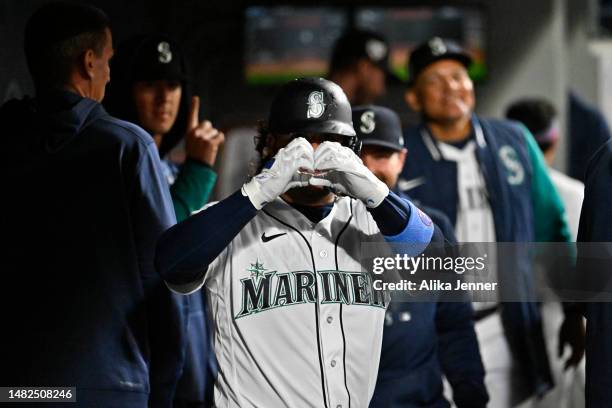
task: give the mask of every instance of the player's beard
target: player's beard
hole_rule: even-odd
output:
[[[390,188],[392,188],[395,184],[397,180],[397,178],[393,179],[392,177],[388,177],[387,174],[375,171],[373,173],[378,179],[384,183]]]
[[[334,195],[327,188],[315,186],[307,186],[305,187],[300,187],[291,189],[284,194],[289,201],[300,205],[311,206],[321,206],[329,203],[333,201]]]

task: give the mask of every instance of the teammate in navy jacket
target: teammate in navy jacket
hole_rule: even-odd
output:
[[[0,299],[1,320],[5,326],[2,335],[0,384],[4,386],[37,386],[76,387],[76,407],[170,407],[176,383],[181,370],[184,350],[184,299],[170,294],[152,265],[155,241],[175,220],[167,184],[160,170],[159,156],[153,141],[141,128],[109,116],[100,104],[110,76],[108,62],[113,53],[111,35],[106,17],[94,7],[65,3],[50,3],[35,13],[28,22],[25,34],[26,55],[37,93],[36,98],[9,102],[0,110],[3,184],[4,198],[0,207],[3,231],[8,238],[0,257],[4,291]]]
[[[542,156],[533,138],[525,128],[513,122],[478,118],[473,112],[475,101],[473,84],[466,72],[472,58],[454,42],[435,37],[415,49],[410,56],[409,67],[410,76],[406,99],[410,107],[422,115],[422,123],[405,131],[406,147],[414,159],[407,161],[398,184],[401,190],[408,192],[415,200],[443,211],[453,223],[459,242],[550,242],[570,240],[562,203],[547,174]],[[534,395],[541,395],[554,386],[543,336],[540,311],[536,303],[512,301],[478,306],[476,330],[480,339],[495,339],[487,347],[480,346],[487,375],[486,380],[492,407],[516,404]],[[534,298],[531,271],[527,255],[515,256],[516,262],[496,262],[499,279],[507,279],[505,287],[517,288],[514,299]],[[564,324],[580,330],[582,322],[576,313],[571,313]],[[572,363],[580,361],[581,351],[578,343],[574,343]],[[521,373],[519,381],[509,381],[512,373]],[[521,370],[512,370],[511,366],[516,366]]]
[[[370,406],[374,408],[395,407],[450,407],[443,393],[443,373],[452,385],[454,401],[457,407],[485,407],[488,397],[484,382],[484,372],[473,323],[473,310],[470,302],[446,302],[392,301],[386,313],[380,364],[376,387]],[[362,143],[361,157],[365,165],[391,189],[396,188],[397,179],[403,167],[406,157],[400,120],[394,112],[381,106],[368,105],[353,107],[353,122],[356,132]],[[431,218],[450,243],[455,243],[454,231],[447,217],[435,209],[421,207]],[[398,196],[409,199],[404,193],[398,192]]]

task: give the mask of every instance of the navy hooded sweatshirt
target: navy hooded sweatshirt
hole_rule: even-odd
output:
[[[159,155],[150,136],[137,126],[110,117],[98,103],[69,92],[58,91],[38,98],[7,102],[0,110],[3,188],[0,213],[5,240],[0,259],[2,281],[1,320],[3,324],[0,383],[4,386],[75,386],[78,407],[169,407],[183,362],[185,316],[184,299],[170,293],[153,267],[153,253],[156,239],[176,221],[167,185],[160,171]]]

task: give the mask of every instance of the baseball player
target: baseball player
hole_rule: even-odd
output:
[[[234,194],[171,228],[158,243],[156,259],[158,269],[171,289],[187,294],[204,285],[214,323],[214,344],[220,371],[215,386],[215,405],[221,407],[366,407],[373,393],[377,372],[387,297],[372,288],[372,277],[360,266],[361,243],[365,241],[429,243],[437,232],[428,218],[411,204],[395,195],[364,166],[356,153],[357,141],[352,125],[350,104],[339,86],[321,78],[306,78],[292,81],[283,86],[272,105],[268,123],[261,128],[257,146],[262,158],[263,169]]]
[[[209,121],[199,121],[199,97],[189,95],[190,85],[185,54],[176,42],[163,34],[149,34],[132,37],[121,44],[112,62],[113,81],[104,104],[110,113],[119,118],[138,124],[150,134],[158,149],[165,178],[168,182],[177,222],[181,221],[208,202],[218,176],[213,169],[218,149],[225,139],[223,133],[214,128]],[[198,291],[189,296],[188,337],[185,362],[175,395],[174,408],[197,405],[210,405],[216,368],[216,364],[210,342],[209,324],[202,294]],[[184,139],[186,160],[181,164],[176,163],[169,154]]]
[[[473,322],[473,310],[470,302],[444,302],[442,297],[431,302],[392,301],[386,313],[384,332],[378,378],[370,408],[401,407],[450,407],[444,395],[443,373],[452,387],[454,404],[459,408],[486,407],[488,396],[484,381],[484,372]],[[358,137],[362,143],[361,157],[365,165],[393,191],[396,187],[396,182],[405,162],[407,152],[404,145],[400,119],[394,111],[381,106],[367,105],[353,108],[353,122]],[[455,243],[453,228],[445,215],[434,209],[422,208],[442,231],[446,239]],[[404,194],[397,192],[400,197]]]
[[[147,131],[155,141],[159,151],[165,175],[169,183],[176,215],[179,222],[207,203],[215,184],[217,176],[213,168],[219,148],[224,140],[224,134],[212,126],[209,121],[200,121],[198,116],[200,103],[200,98],[190,94],[191,82],[188,73],[186,56],[175,41],[163,34],[146,34],[132,37],[121,43],[112,61],[113,76],[104,105],[111,114],[117,117],[137,124]],[[185,142],[185,161],[179,165],[173,158],[171,153],[181,141]]]
[[[368,30],[352,29],[344,33],[336,42],[332,51],[329,66],[328,78],[339,85],[344,91],[352,105],[363,105],[372,103],[385,95],[387,82],[392,83],[400,83],[400,81],[390,68],[389,63],[389,52],[390,48],[387,40],[379,34]]]
[[[475,104],[474,87],[467,70],[471,62],[470,55],[455,42],[435,37],[415,48],[410,57],[408,67],[410,73],[409,86],[405,94],[406,103],[423,118],[419,125],[408,128],[405,133],[406,148],[417,160],[407,160],[398,186],[422,203],[442,211],[453,221],[459,242],[566,242],[570,240],[562,203],[547,173],[541,153],[527,129],[513,122],[481,118],[473,113]],[[508,407],[544,394],[554,386],[542,331],[540,310],[537,304],[526,302],[476,303],[476,329],[487,376],[485,380],[491,398],[490,407]],[[498,276],[511,282],[522,297],[531,291],[532,269],[519,263],[526,257],[517,257],[518,263],[496,262]],[[580,342],[571,340],[565,335],[571,331],[579,332],[582,323],[577,313],[568,310],[561,334],[561,344],[570,341],[573,353],[568,363],[575,364],[581,359]]]

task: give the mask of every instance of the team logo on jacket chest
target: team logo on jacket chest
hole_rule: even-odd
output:
[[[507,180],[510,185],[518,185],[522,184],[525,178],[525,172],[524,168],[519,159],[516,150],[512,147],[508,145],[504,145],[499,149],[498,154],[500,159],[506,170],[507,176]]]
[[[239,318],[281,307],[286,307],[297,304],[317,302],[317,294],[319,303],[342,303],[348,305],[363,305],[384,308],[386,299],[384,291],[377,291],[373,289],[371,276],[365,272],[329,271],[319,271],[315,273],[306,270],[281,273],[275,270],[268,270],[258,260],[247,269],[251,276],[240,280],[241,303],[240,312],[234,317]],[[322,289],[319,294],[318,288]],[[319,284],[317,288],[317,279]]]

